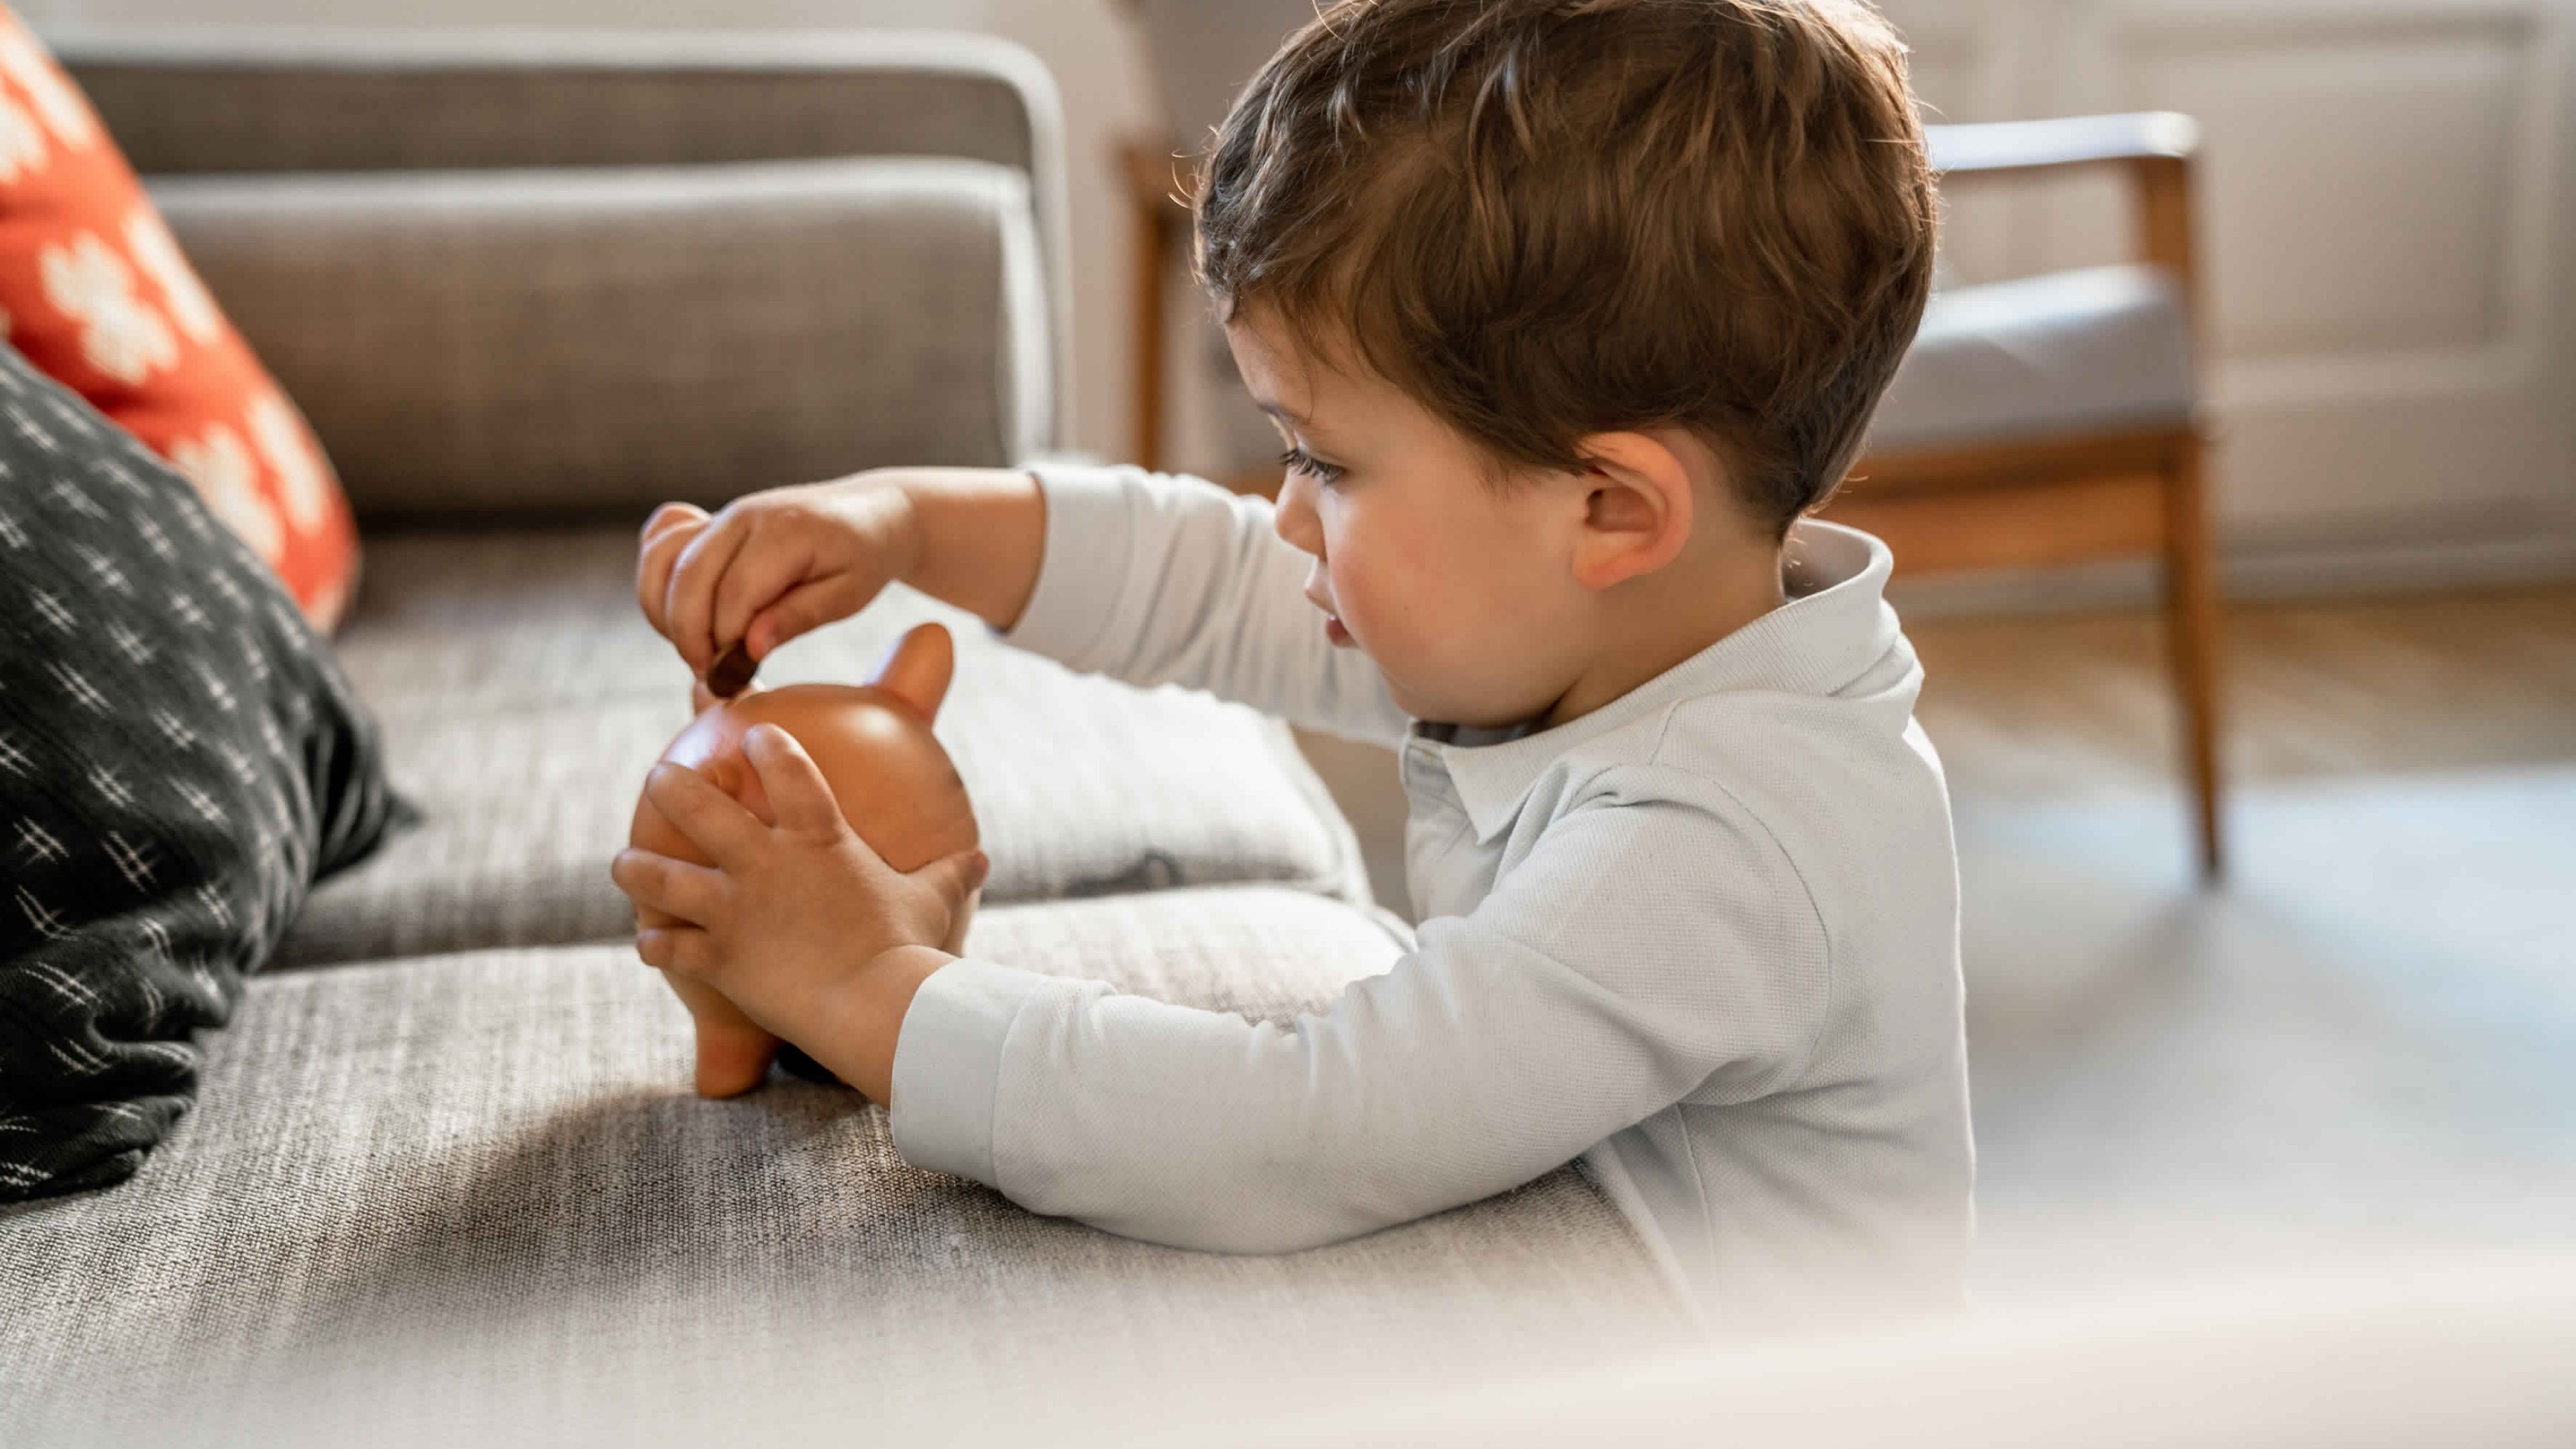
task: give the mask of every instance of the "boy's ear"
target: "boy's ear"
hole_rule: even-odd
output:
[[[1572,564],[1576,583],[1596,592],[1656,571],[1673,562],[1687,543],[1693,529],[1695,502],[1690,473],[1682,458],[1667,443],[1640,431],[1591,435],[1578,445],[1588,464],[1573,480],[1586,492]]]

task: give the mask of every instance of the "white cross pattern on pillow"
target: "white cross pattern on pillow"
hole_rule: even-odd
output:
[[[20,847],[32,862],[41,863],[66,859],[68,853],[60,841],[32,820],[22,818],[17,823]]]
[[[336,867],[362,857],[402,811],[385,786],[374,727],[332,658],[255,551],[209,513],[207,493],[0,344],[0,716],[0,1103],[0,1200],[109,1185],[130,1174],[194,1096],[199,1054],[188,1035],[226,1021],[247,973],[267,960],[311,885],[318,861]],[[151,352],[158,344],[128,319],[105,328],[119,346]],[[75,257],[69,278],[103,296],[104,283]],[[238,436],[218,450],[226,467],[249,456]],[[0,69],[11,27],[0,10]]]

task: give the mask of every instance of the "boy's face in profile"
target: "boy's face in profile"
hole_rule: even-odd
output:
[[[1268,412],[1290,448],[1275,523],[1282,538],[1316,559],[1306,590],[1332,643],[1364,650],[1383,671],[1396,705],[1419,719],[1486,727],[1512,724],[1547,713],[1592,654],[1590,593],[1573,578],[1572,556],[1588,493],[1579,475],[1523,470],[1506,475],[1462,434],[1336,347],[1330,359],[1310,355],[1273,311],[1240,307],[1225,330],[1252,398]]]

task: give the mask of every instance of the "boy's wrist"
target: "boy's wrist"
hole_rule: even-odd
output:
[[[918,470],[888,469],[870,477],[878,483],[893,505],[887,509],[883,546],[886,552],[890,578],[913,586],[921,572],[925,547],[924,506]]]
[[[872,1100],[890,1106],[893,1062],[903,1023],[914,997],[929,977],[958,958],[933,946],[901,945],[878,952],[835,980],[821,1009],[812,1016],[814,1041],[796,1040],[798,1046]]]
[[[924,467],[891,469],[861,476],[888,488],[900,501],[883,544],[890,578],[982,617],[995,629],[1009,630],[1027,603],[1044,558],[1045,506],[1043,488],[1030,471],[1007,468]]]

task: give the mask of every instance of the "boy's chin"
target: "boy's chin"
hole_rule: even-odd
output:
[[[1411,719],[1475,729],[1503,729],[1519,725],[1545,712],[1544,704],[1516,710],[1468,691],[1424,691],[1407,686],[1389,675],[1387,679],[1390,699]]]

